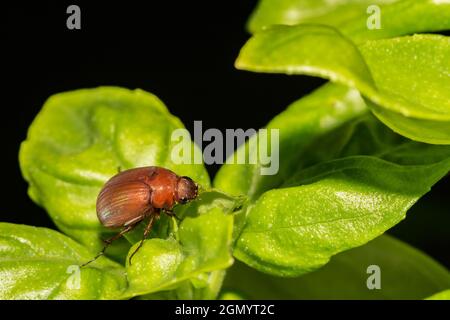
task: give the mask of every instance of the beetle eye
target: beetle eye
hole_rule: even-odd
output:
[[[184,198],[180,198],[179,201],[181,204],[186,204],[187,203],[187,199],[183,197]]]

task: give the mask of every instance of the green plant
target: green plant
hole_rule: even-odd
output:
[[[276,175],[260,176],[261,164],[225,164],[214,179],[214,190],[203,165],[175,164],[169,156],[174,146],[170,133],[184,126],[156,97],[144,91],[107,87],[69,92],[52,96],[34,121],[20,150],[20,164],[24,178],[29,182],[29,196],[45,209],[63,234],[48,229],[0,223],[0,298],[72,299],[181,298],[189,299],[236,298],[388,298],[399,299],[448,298],[450,273],[426,255],[383,233],[405,218],[407,211],[438,181],[450,172],[450,40],[442,35],[410,35],[419,32],[431,32],[450,29],[450,2],[418,0],[390,1],[338,1],[331,5],[324,1],[262,0],[249,21],[249,30],[255,34],[243,48],[236,62],[237,68],[252,71],[320,76],[332,81],[295,102],[269,122],[267,129],[279,129],[280,168]],[[126,169],[146,165],[163,166],[197,181],[205,190],[196,201],[176,209],[181,222],[164,216],[155,226],[150,238],[136,255],[132,266],[123,263],[140,239],[143,229],[135,230],[109,248],[108,255],[79,270],[79,286],[70,286],[68,268],[86,262],[102,248],[101,240],[112,233],[100,225],[95,213],[96,197],[104,182],[121,168]],[[383,29],[368,31],[366,7],[377,2],[382,9]],[[383,271],[383,290],[367,290],[367,267],[375,262]],[[255,155],[258,151],[252,142],[255,136],[237,150],[236,154]],[[267,27],[273,24],[293,25]]]

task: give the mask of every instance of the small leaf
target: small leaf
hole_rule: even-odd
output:
[[[96,216],[96,198],[104,182],[119,171],[135,167],[155,165],[166,167],[181,175],[187,175],[206,188],[209,184],[209,178],[203,165],[174,164],[169,156],[173,146],[179,142],[170,140],[173,130],[183,127],[182,123],[175,117],[170,114],[160,100],[153,95],[141,90],[130,90],[114,87],[101,87],[94,89],[86,89],[58,94],[50,97],[30,127],[26,141],[22,143],[20,151],[20,164],[23,175],[29,183],[29,193],[32,199],[46,209],[58,228],[96,251],[101,249],[103,245],[101,239],[106,238],[113,232],[102,227]],[[119,241],[107,251],[123,257],[131,246]]]
[[[126,287],[125,269],[119,265],[103,257],[84,267],[78,267],[92,258],[92,253],[82,246],[71,239],[55,231],[48,229],[0,222],[0,299],[114,299],[118,299]]]
[[[447,288],[450,283],[450,273],[442,266],[423,253],[398,240],[388,236],[382,236],[365,245],[334,256],[328,265],[317,271],[297,278],[280,278],[261,273],[240,263],[236,263],[228,272],[224,284],[224,291],[233,290],[248,299],[402,299],[422,299],[437,291]],[[371,274],[367,272],[367,268],[372,265],[379,265],[381,289],[368,290],[367,281]],[[443,292],[441,297],[446,297]]]
[[[147,294],[165,290],[184,289],[193,294],[190,285],[200,288],[207,288],[210,277],[219,277],[219,288],[221,283],[220,275],[213,272],[229,267],[232,263],[231,249],[233,216],[222,212],[218,207],[209,212],[195,217],[186,217],[181,223],[177,233],[174,238],[162,239],[148,239],[133,258],[131,265],[127,265],[127,272],[130,285],[124,296],[128,297]],[[205,290],[218,291],[214,284]],[[199,296],[209,297],[215,293],[209,294],[205,292]],[[137,244],[130,249],[130,254],[136,248]]]
[[[315,25],[299,25],[294,27],[282,26],[273,27],[257,34],[243,47],[236,63],[237,68],[251,71],[296,74],[305,74],[323,77],[359,90],[369,102],[369,105],[376,116],[395,131],[413,140],[436,144],[450,144],[450,77],[448,73],[450,69],[450,38],[438,35],[419,35],[388,39],[368,41],[357,46],[333,28]]]

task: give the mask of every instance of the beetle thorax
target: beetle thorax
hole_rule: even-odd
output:
[[[150,177],[147,183],[151,188],[152,191],[151,196],[151,204],[154,208],[163,209],[171,209],[175,204],[175,189],[177,185],[178,177],[172,172],[168,170],[159,170],[158,172]]]

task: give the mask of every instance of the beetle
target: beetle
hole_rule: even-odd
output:
[[[105,245],[101,252],[90,261],[82,265],[82,267],[94,261],[104,253],[106,249],[113,241],[118,239],[135,227],[146,218],[150,218],[144,230],[143,238],[139,245],[131,255],[129,261],[131,266],[131,259],[142,246],[150,231],[155,220],[159,219],[161,211],[170,216],[176,217],[173,211],[173,207],[177,204],[184,204],[196,198],[198,194],[198,185],[190,178],[186,176],[179,176],[170,170],[162,167],[151,166],[126,170],[118,173],[106,182],[98,195],[96,205],[97,216],[102,225],[106,227],[115,229],[122,228],[120,232],[108,239],[104,240]]]

